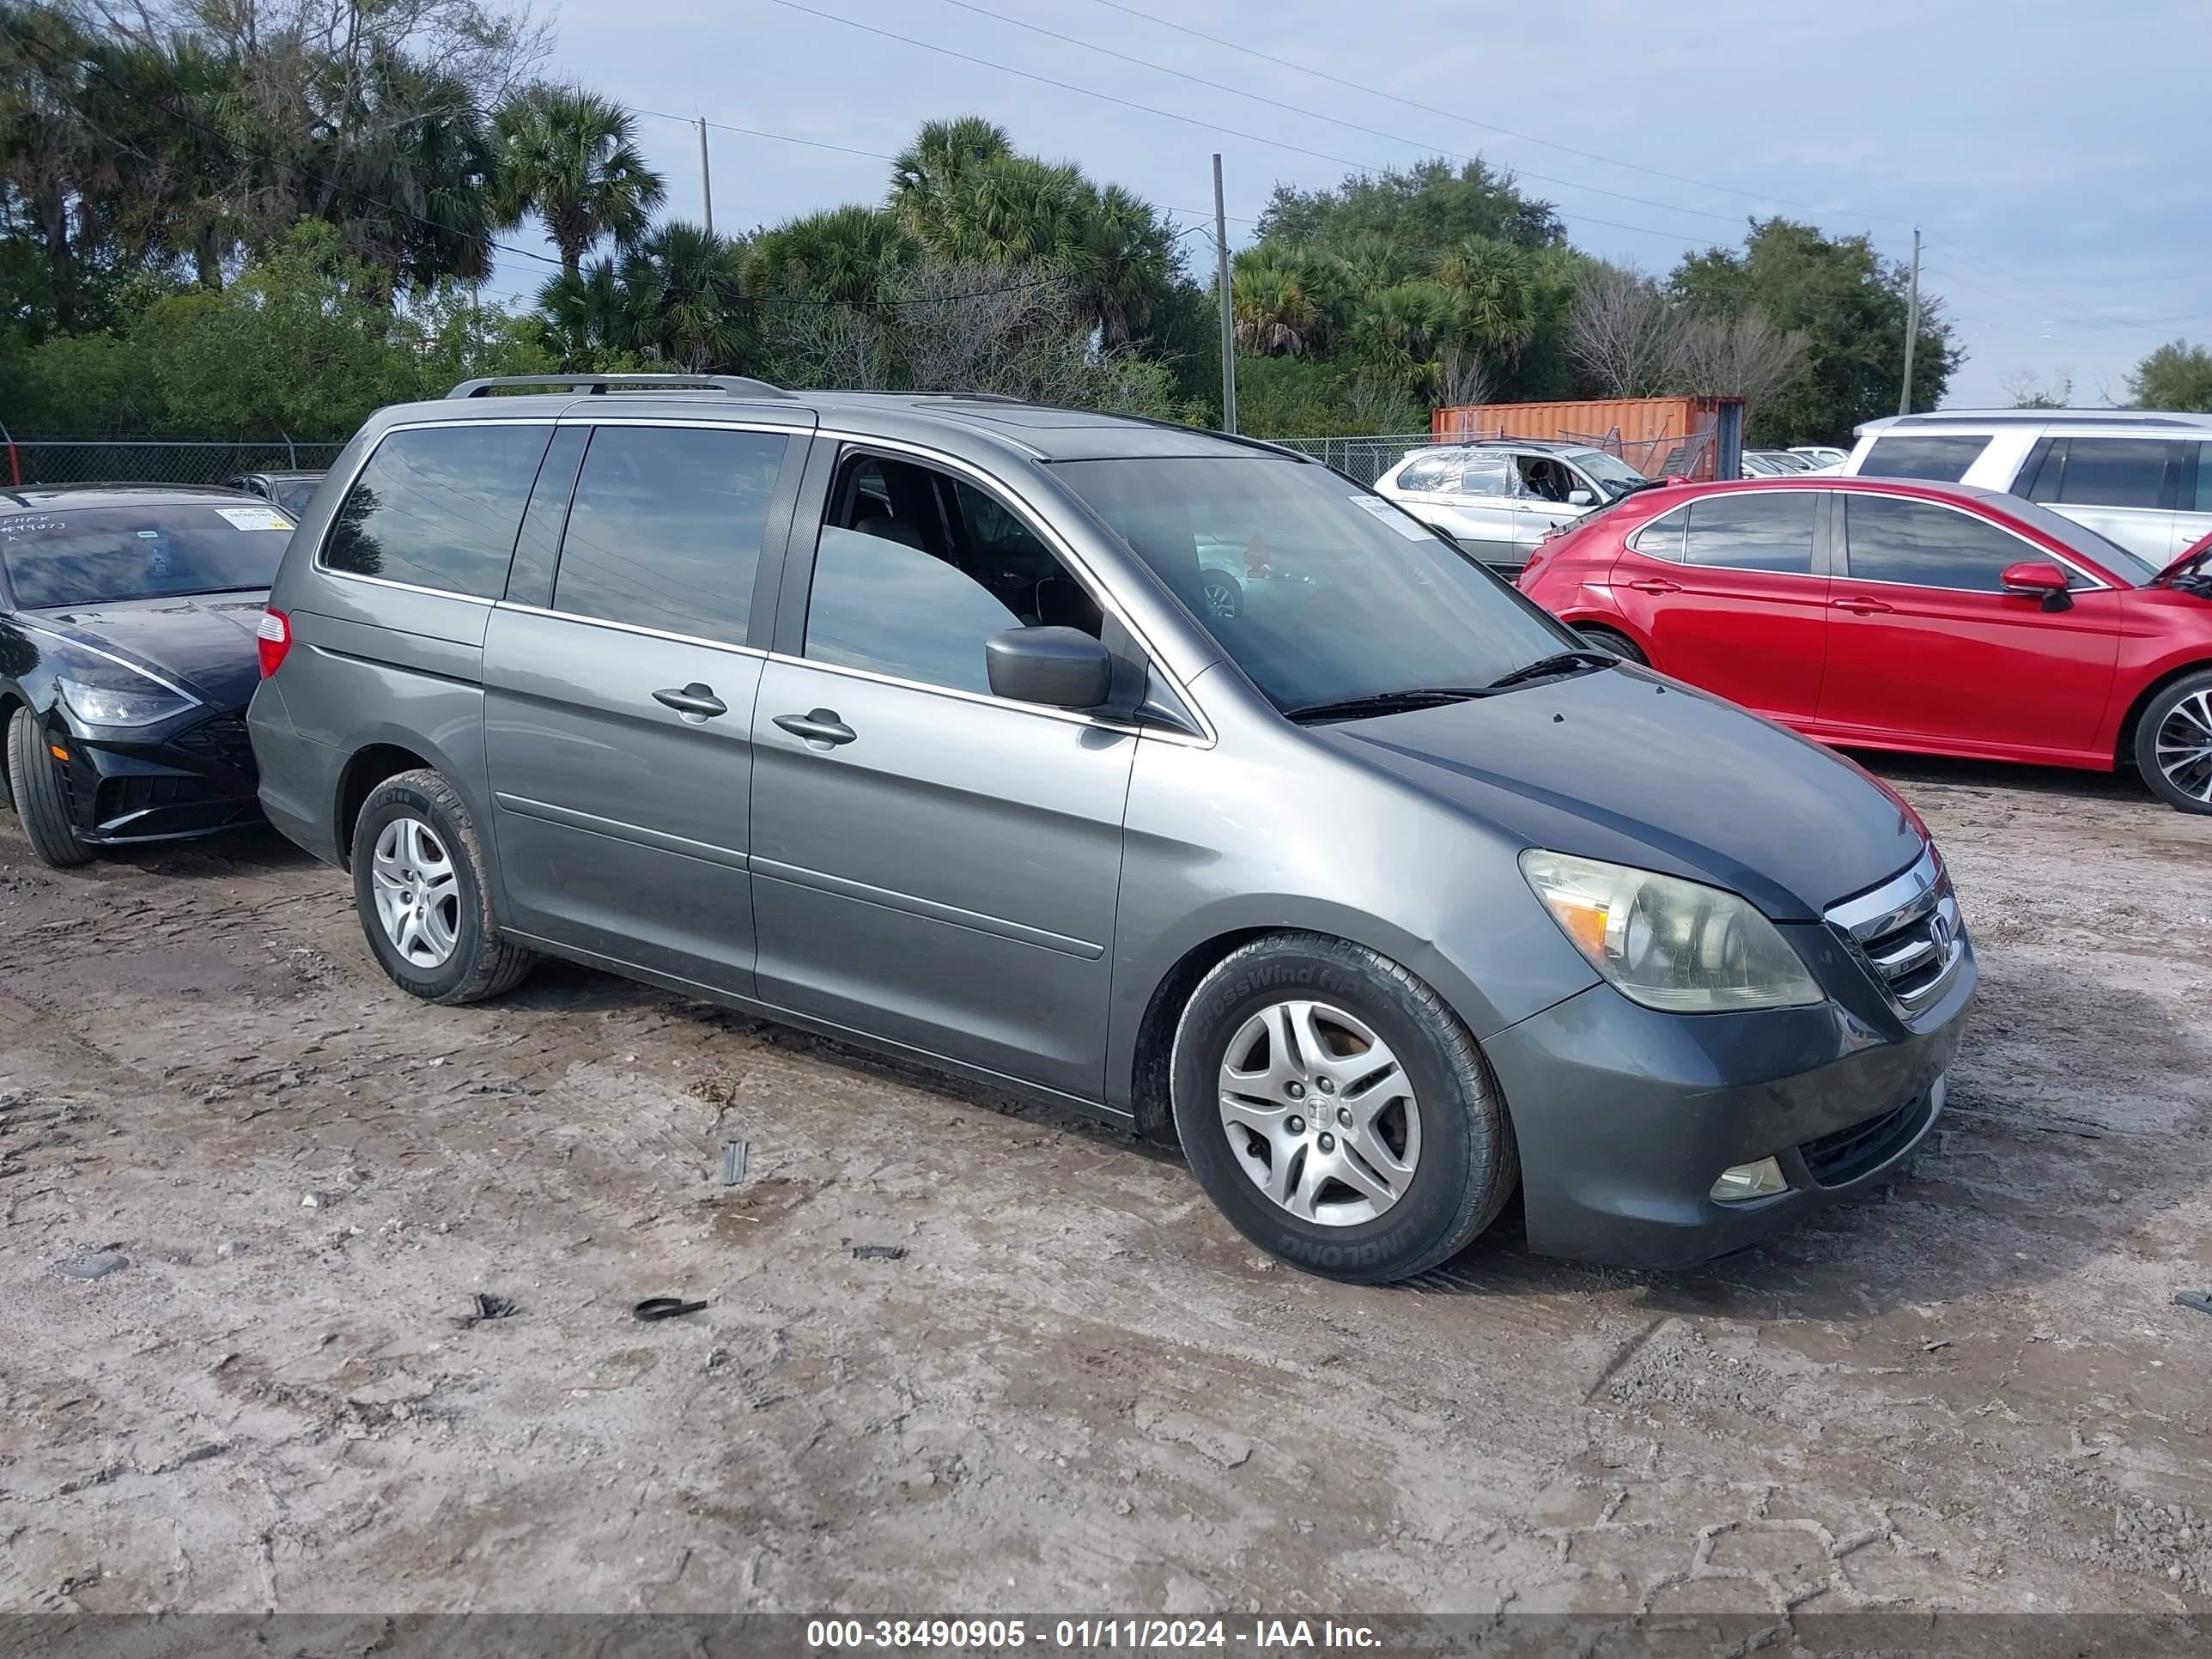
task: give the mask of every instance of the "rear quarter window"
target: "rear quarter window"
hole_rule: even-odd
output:
[[[1859,475],[1911,478],[1945,482],[1960,482],[1990,441],[1986,434],[1903,434],[1877,438],[1858,470]]]
[[[488,422],[398,429],[386,435],[340,503],[320,561],[326,569],[488,599],[501,597],[525,506],[553,429],[550,423]]]

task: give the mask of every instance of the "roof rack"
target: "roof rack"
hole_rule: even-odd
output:
[[[528,387],[581,391],[590,395],[602,395],[613,389],[717,391],[732,397],[788,399],[790,393],[767,382],[749,377],[711,374],[626,373],[480,377],[459,383],[447,393],[448,400],[481,397],[497,391]]]

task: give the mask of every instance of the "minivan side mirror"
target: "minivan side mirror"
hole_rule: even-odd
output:
[[[1589,489],[1577,488],[1570,490],[1567,495],[1567,504],[1577,507],[1588,507],[1594,503],[1595,497]]]
[[[2067,574],[2054,563],[2040,561],[2024,561],[2006,568],[2001,574],[2001,584],[2007,595],[2039,599],[2045,611],[2059,611],[2069,608],[2072,603]]]
[[[1103,643],[1081,630],[1066,626],[1030,626],[1003,630],[987,638],[985,647],[988,683],[993,695],[1010,700],[1066,709],[1091,709],[1104,704],[1109,697],[1114,661]]]

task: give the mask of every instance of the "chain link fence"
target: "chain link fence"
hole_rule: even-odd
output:
[[[1275,438],[1266,441],[1304,453],[1368,486],[1411,451],[1440,441],[1426,432],[1407,434],[1328,437]],[[1456,437],[1449,441],[1465,441]]]
[[[243,472],[327,469],[342,449],[343,444],[298,442],[281,438],[257,441],[0,439],[0,487],[123,482],[182,484],[220,484]]]

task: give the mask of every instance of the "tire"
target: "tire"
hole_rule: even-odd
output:
[[[1574,631],[1590,644],[1612,653],[1627,661],[1641,665],[1649,665],[1649,659],[1645,653],[1624,634],[1612,629],[1594,625],[1574,625]]]
[[[1173,1114],[1185,1156],[1200,1185],[1236,1228],[1258,1247],[1315,1275],[1354,1283],[1382,1283],[1413,1276],[1454,1255],[1493,1222],[1517,1184],[1517,1159],[1510,1122],[1474,1039],[1438,995],[1401,967],[1361,946],[1313,933],[1265,936],[1235,951],[1198,984],[1178,1024],[1170,1063]],[[1277,1036],[1287,1017],[1292,1042],[1316,1050],[1313,1058],[1279,1061]],[[1374,1080],[1376,1044],[1397,1062],[1396,1073]],[[1287,1205],[1262,1188],[1265,1181],[1290,1190]],[[1222,1102],[1236,1098],[1235,1122]]]
[[[445,1006],[471,1003],[502,994],[521,981],[536,961],[535,953],[503,939],[492,909],[479,838],[467,809],[450,783],[433,769],[403,772],[380,784],[367,797],[355,826],[350,856],[356,906],[371,950],[392,981],[416,998]]]
[[[1242,615],[1243,599],[1241,586],[1231,577],[1216,571],[1204,572],[1201,589],[1209,617],[1218,619],[1231,619]]]
[[[50,868],[66,868],[82,865],[92,860],[94,851],[81,839],[70,811],[57,764],[46,750],[45,737],[38,720],[27,708],[16,708],[8,728],[6,760],[9,787],[20,820],[37,857]]]
[[[2145,708],[2135,731],[2134,754],[2135,763],[2151,790],[2176,810],[2196,814],[2212,814],[2212,752],[2198,753],[2212,749],[2212,670],[2187,674],[2160,691]]]

